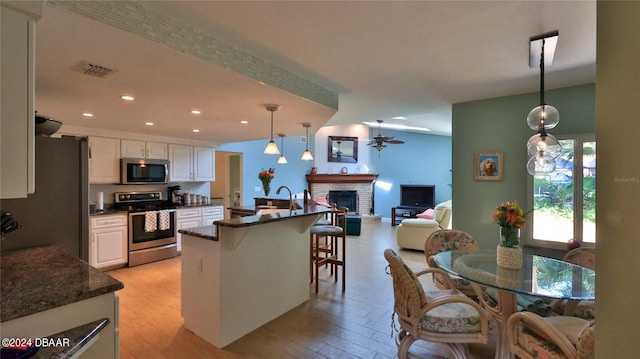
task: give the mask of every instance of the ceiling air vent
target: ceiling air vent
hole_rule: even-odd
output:
[[[106,67],[91,63],[87,61],[82,61],[71,69],[74,71],[79,72],[88,75],[101,78],[117,70],[110,69]]]

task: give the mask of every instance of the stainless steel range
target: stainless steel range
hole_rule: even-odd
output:
[[[128,219],[128,227],[129,251],[128,266],[134,266],[177,256],[177,247],[175,223],[175,215],[176,207],[168,201],[164,201],[160,191],[150,191],[146,192],[127,192],[115,193],[115,199],[114,206],[119,209],[127,210],[129,212]]]

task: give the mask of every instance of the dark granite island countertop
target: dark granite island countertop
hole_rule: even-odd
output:
[[[219,240],[219,227],[241,228],[282,221],[309,216],[318,216],[316,215],[330,212],[332,209],[322,205],[309,205],[303,208],[293,210],[281,209],[263,209],[266,213],[215,221],[211,225],[182,229],[178,230],[179,233],[216,241]],[[259,213],[259,209],[252,210]],[[251,207],[242,207],[246,209]]]
[[[70,255],[57,246],[44,246],[38,247],[5,251],[1,253],[0,274],[1,287],[0,300],[1,304],[0,317],[0,322],[4,322],[80,301],[122,289],[124,285],[119,281],[84,262]]]

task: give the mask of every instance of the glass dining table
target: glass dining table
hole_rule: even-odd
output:
[[[490,313],[496,318],[500,326],[500,332],[496,346],[496,359],[502,359],[513,358],[508,345],[506,329],[506,322],[510,315],[517,311],[517,295],[520,294],[550,299],[585,300],[595,300],[595,271],[591,269],[559,260],[531,254],[523,254],[523,268],[515,270],[498,267],[496,263],[496,251],[485,251],[453,250],[453,251],[441,252],[433,256],[436,264],[442,269],[451,274],[467,280],[471,283],[477,293],[481,293],[483,288],[489,287],[497,289],[498,299],[497,307],[491,306],[486,301],[481,300]]]

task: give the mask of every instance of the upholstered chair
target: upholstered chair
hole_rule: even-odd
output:
[[[417,218],[404,219],[397,228],[396,236],[398,247],[403,248],[424,251],[424,240],[432,233],[436,231],[449,228],[452,214],[452,201],[446,201],[435,206],[433,215],[433,219]]]
[[[511,353],[522,359],[533,359],[548,358],[558,359],[562,358],[571,359],[594,359],[595,322],[572,316],[562,316],[542,317],[532,312],[517,312],[510,316],[507,323],[507,336]]]
[[[585,319],[595,319],[595,300],[589,300],[582,301],[572,300],[560,300],[558,299],[551,302],[551,309],[557,314],[576,316]],[[578,265],[595,270],[595,249],[591,248],[584,248],[580,247],[569,251],[563,257],[563,261],[569,262]]]
[[[431,256],[441,252],[455,250],[478,250],[478,245],[471,235],[463,231],[457,230],[439,230],[430,234],[424,243],[424,250],[427,263],[431,268],[437,268],[437,265]],[[475,297],[476,293],[473,289],[468,281],[456,276],[451,276],[451,279],[454,281],[456,288],[466,295]],[[445,288],[444,278],[434,273],[433,281],[436,286],[441,289]]]
[[[390,274],[393,280],[394,300],[394,317],[397,317],[400,326],[396,340],[398,348],[398,359],[404,359],[410,356],[409,349],[416,340],[447,344],[451,349],[455,358],[464,359],[468,353],[466,343],[488,343],[489,319],[488,315],[480,305],[455,289],[455,285],[443,270],[438,268],[430,268],[414,273],[392,249],[385,249],[384,255],[389,265]],[[438,274],[443,276],[447,289],[441,290],[424,291],[418,277],[427,274]]]

